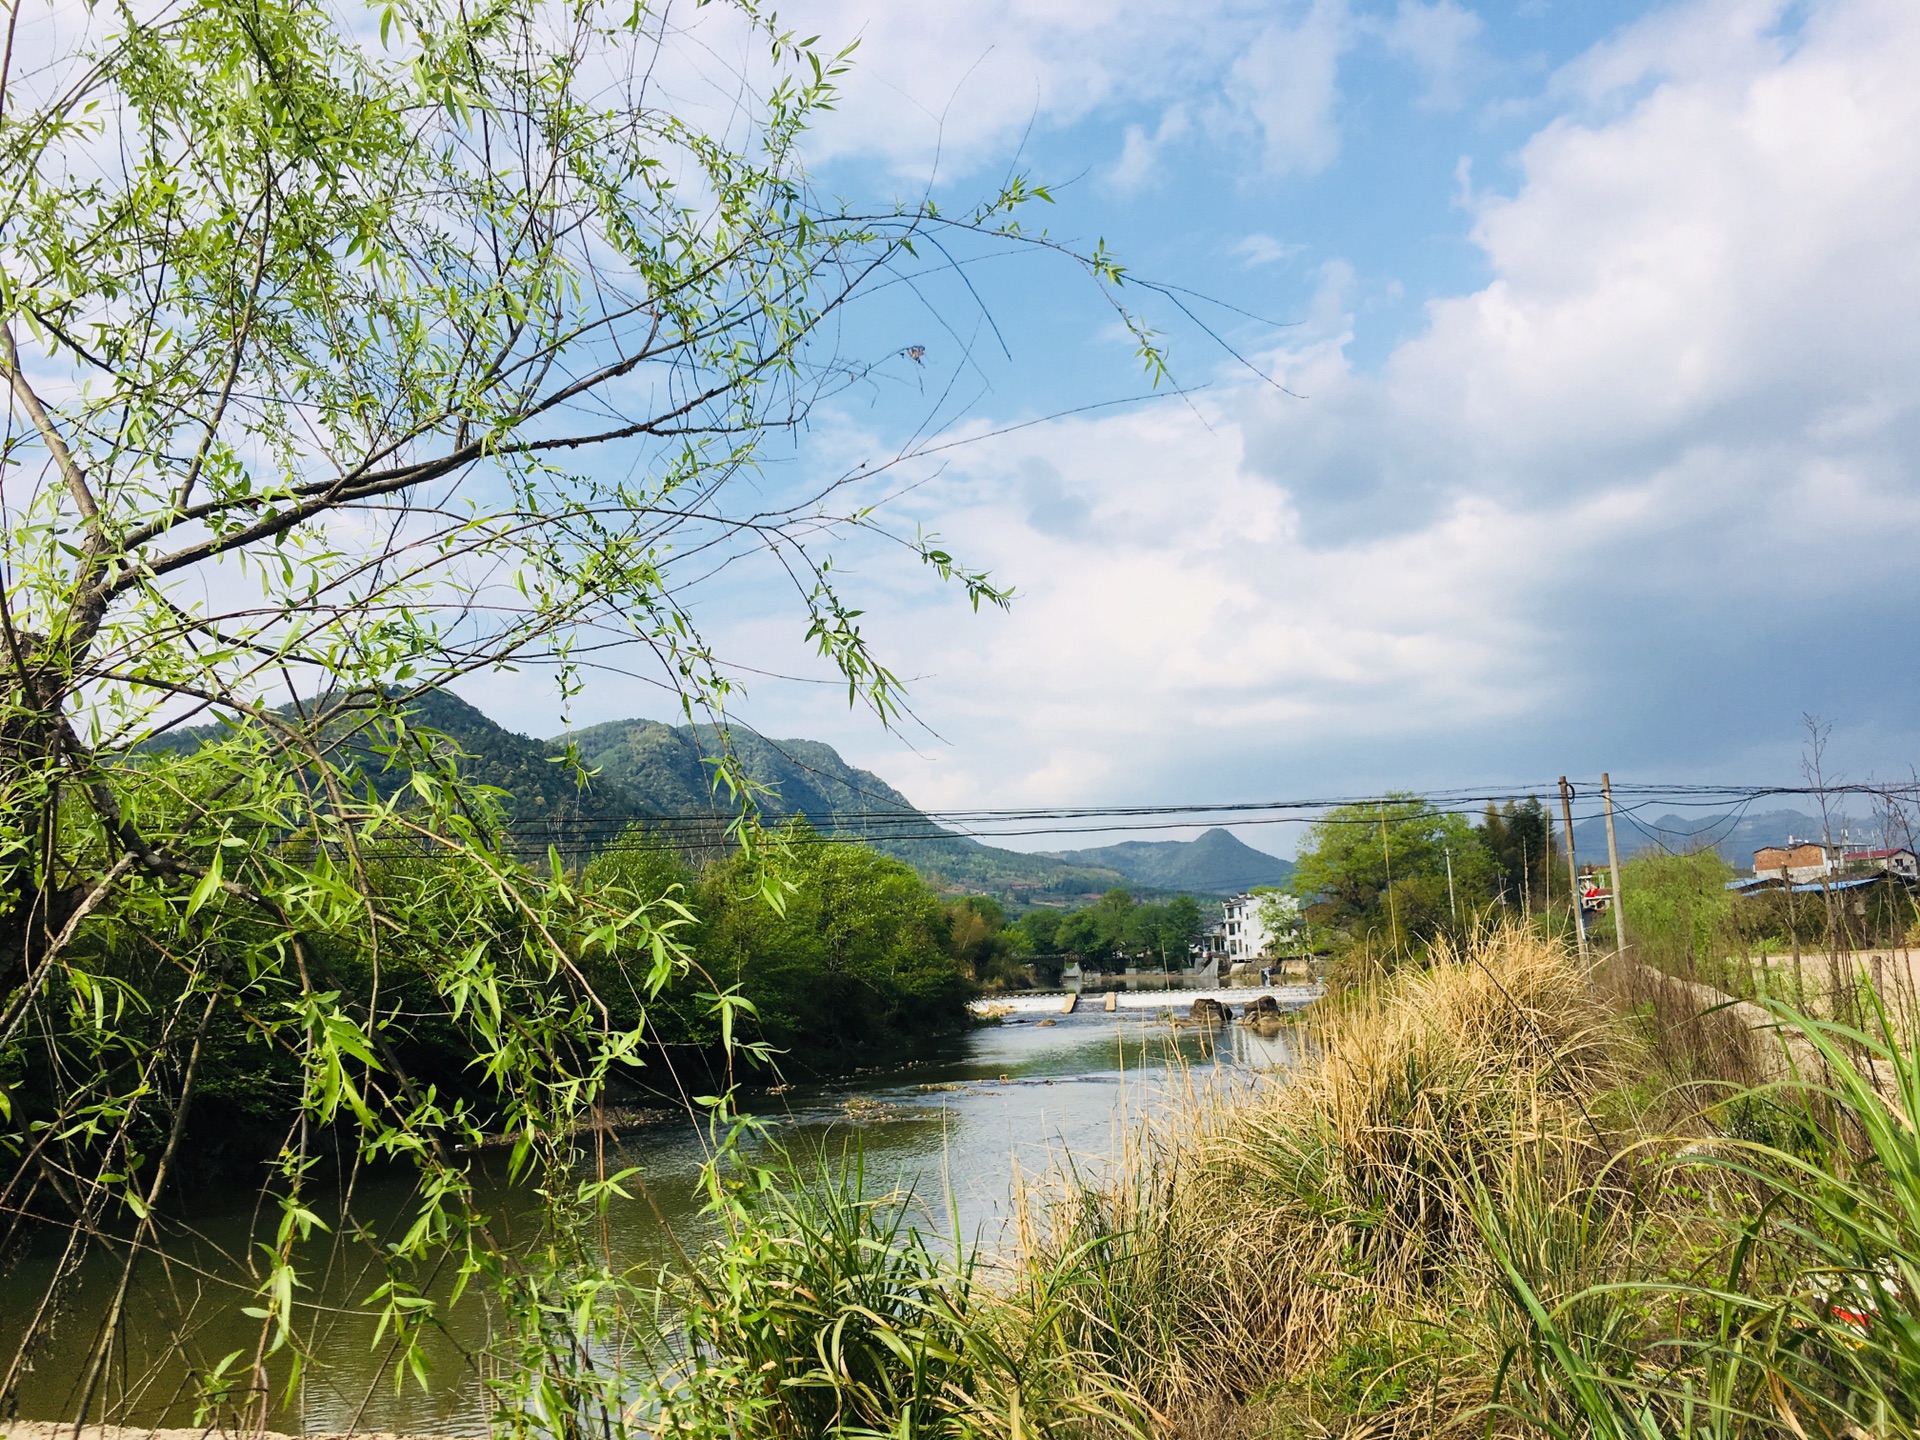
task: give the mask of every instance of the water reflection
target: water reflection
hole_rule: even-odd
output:
[[[1255,1072],[1283,1072],[1292,1070],[1302,1057],[1302,1036],[1293,1026],[1284,1024],[1257,1028],[1242,1024],[1232,1026],[1230,1030],[1233,1063]]]
[[[1298,1039],[1291,1026],[1207,1028],[1180,1023],[1193,995],[1129,995],[1120,1009],[1060,1015],[1058,998],[1022,1001],[1002,1022],[932,1048],[911,1063],[758,1098],[756,1108],[782,1141],[802,1154],[859,1144],[873,1180],[912,1189],[930,1226],[991,1246],[1003,1237],[1016,1175],[1035,1179],[1068,1162],[1083,1176],[1096,1175],[1127,1129],[1208,1087],[1258,1085],[1296,1064]],[[487,1427],[475,1368],[495,1319],[477,1285],[428,1341],[433,1383],[395,1387],[389,1346],[359,1308],[385,1277],[373,1252],[407,1214],[410,1184],[391,1174],[358,1179],[352,1209],[373,1231],[374,1246],[318,1235],[301,1255],[313,1278],[302,1300],[315,1363],[276,1426],[290,1430],[478,1433]],[[144,1258],[135,1274],[126,1322],[103,1387],[116,1418],[142,1424],[190,1424],[196,1399],[188,1380],[236,1350],[250,1362],[260,1332],[245,1315],[277,1217],[248,1207],[200,1214],[170,1231],[165,1253]],[[618,1266],[657,1267],[702,1235],[696,1181],[707,1148],[701,1128],[683,1119],[642,1128],[609,1142],[606,1165],[643,1167],[643,1185],[611,1210],[604,1237]],[[44,1420],[69,1417],[121,1265],[115,1255],[98,1246],[19,1394],[19,1414]],[[0,1281],[0,1367],[6,1366],[57,1259],[50,1249],[26,1253]],[[498,1235],[528,1237],[531,1215],[491,1158],[483,1167],[481,1201]],[[428,1293],[445,1296],[454,1276],[447,1266],[423,1282]],[[1292,990],[1283,1000],[1300,1004],[1311,992]]]

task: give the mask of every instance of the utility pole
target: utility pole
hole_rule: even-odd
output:
[[[1571,813],[1572,788],[1563,774],[1559,781],[1566,854],[1570,883],[1570,897],[1575,923],[1578,954],[1583,961],[1589,958],[1588,945],[1577,875],[1577,865]]]
[[[1383,802],[1380,813],[1383,850],[1383,858],[1394,958],[1397,966],[1398,952],[1397,907],[1394,900],[1392,885],[1390,847],[1386,816],[1386,806]]]
[[[1601,779],[1611,877],[1612,905],[1616,942],[1616,958],[1623,957],[1627,942],[1624,921],[1623,891],[1620,864],[1617,848],[1613,805],[1611,797],[1610,775],[1603,771]]]
[[[1454,926],[1457,930],[1459,922],[1458,912],[1450,847],[1445,847],[1444,852],[1445,856],[1449,890],[1450,909]]]

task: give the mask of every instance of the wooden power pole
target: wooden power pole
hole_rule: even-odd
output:
[[[1614,815],[1609,774],[1603,771],[1601,779],[1608,847],[1611,884],[1611,900],[1616,942],[1616,957],[1623,957],[1627,942],[1625,929],[1622,879],[1616,839]]]
[[[1566,855],[1569,872],[1570,897],[1575,923],[1578,953],[1583,961],[1589,958],[1588,944],[1577,874],[1577,865],[1571,813],[1571,789],[1564,774],[1559,781]]]

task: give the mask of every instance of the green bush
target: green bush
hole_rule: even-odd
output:
[[[692,891],[690,905],[700,922],[692,937],[695,971],[702,985],[716,992],[735,989],[754,1006],[758,1037],[803,1063],[829,1063],[836,1055],[893,1049],[966,1027],[973,984],[963,963],[949,951],[951,919],[942,903],[910,867],[864,846],[830,843],[800,831],[777,863],[777,873],[789,888],[778,910],[764,898],[756,860],[738,857],[707,867]]]
[[[1643,854],[1623,864],[1622,887],[1629,938],[1642,962],[1674,974],[1697,976],[1716,984],[1734,982],[1734,976],[1723,974],[1725,957],[1738,946],[1733,894],[1725,888],[1735,875],[1734,869],[1711,850],[1684,855]]]

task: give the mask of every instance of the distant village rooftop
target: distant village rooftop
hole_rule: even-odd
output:
[[[1762,847],[1753,853],[1752,880],[1735,882],[1728,888],[1757,889],[1769,882],[1794,886],[1868,882],[1887,875],[1906,881],[1920,881],[1920,860],[1910,848],[1866,845],[1844,840],[1837,846],[1789,837],[1784,844]]]

